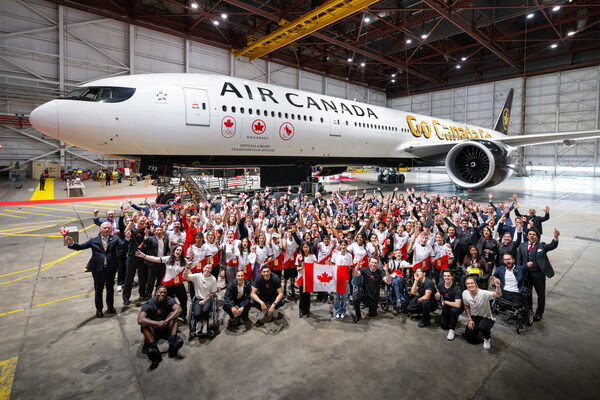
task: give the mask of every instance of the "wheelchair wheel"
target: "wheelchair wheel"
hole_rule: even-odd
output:
[[[526,315],[525,325],[530,326],[533,324],[534,320],[534,313],[533,309],[529,309]]]
[[[193,340],[196,336],[196,323],[191,305],[190,308],[188,320],[189,334],[188,339],[189,341]]]
[[[389,310],[389,303],[387,301],[383,301],[381,304],[381,309],[386,312],[390,311]]]
[[[523,327],[521,323],[517,323],[516,328],[516,330],[517,334],[521,334],[522,330],[523,332]]]

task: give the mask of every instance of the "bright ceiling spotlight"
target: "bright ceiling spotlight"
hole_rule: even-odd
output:
[[[222,19],[227,19],[228,17],[228,15],[224,13],[222,13],[221,16]]]
[[[349,57],[347,60],[350,64],[353,60],[353,59]]]
[[[527,17],[528,19],[532,19],[534,17],[534,13],[531,13],[527,15]]]
[[[365,62],[361,62],[360,66],[363,67],[367,66],[366,65],[366,63]]]
[[[427,34],[422,34],[421,37],[421,39],[426,39],[427,38]]]
[[[191,5],[192,8],[196,9],[198,8],[198,4],[194,2],[192,2]]]
[[[412,39],[407,39],[406,42],[408,44],[412,43]]]
[[[461,65],[457,65],[456,67],[457,69],[461,69]]]
[[[555,43],[554,43],[549,47],[554,48],[556,48],[558,45]]]
[[[554,9],[551,9],[555,12],[559,11],[561,7],[558,5],[552,8]]]
[[[573,36],[575,33],[575,31],[569,31],[567,35],[569,36]]]
[[[461,61],[466,61],[467,59],[467,57],[461,57]]]
[[[213,24],[216,26],[220,25],[219,24],[219,21],[217,20],[213,20]]]

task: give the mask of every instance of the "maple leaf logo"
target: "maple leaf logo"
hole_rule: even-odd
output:
[[[325,272],[321,273],[323,274],[317,276],[317,279],[323,283],[325,284],[332,281],[333,280],[333,276],[331,275],[329,275]]]
[[[264,125],[259,122],[257,122],[254,126],[255,131],[260,132],[264,130]]]
[[[230,128],[233,126],[233,122],[229,119],[228,120],[224,122],[225,127]]]
[[[288,129],[290,128],[286,125],[285,127],[284,125],[284,129],[288,135],[291,134],[292,130],[291,132],[291,129]]]

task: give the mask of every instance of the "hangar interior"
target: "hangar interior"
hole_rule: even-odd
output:
[[[93,210],[116,209],[128,195],[141,202],[152,188],[143,187],[89,188],[89,196],[115,195],[110,199],[65,203],[20,205],[18,201],[0,206],[0,299],[0,399],[140,399],[185,398],[227,399],[404,398],[427,399],[596,399],[599,374],[598,323],[600,272],[596,266],[600,253],[598,159],[598,140],[586,140],[565,148],[562,144],[523,148],[519,159],[522,174],[534,177],[510,179],[493,189],[495,198],[509,201],[516,192],[523,208],[551,206],[551,220],[544,225],[546,242],[555,227],[561,231],[560,245],[550,256],[557,275],[547,283],[546,317],[518,335],[513,325],[500,319],[494,327],[490,352],[459,338],[450,343],[438,326],[420,330],[415,319],[388,313],[357,323],[333,321],[329,304],[313,304],[313,318],[298,319],[298,301],[289,301],[278,321],[231,329],[223,327],[214,339],[188,340],[187,326],[180,329],[186,342],[177,359],[165,359],[158,369],[150,370],[137,320],[141,299],[127,308],[115,292],[116,316],[93,317],[93,279],[82,269],[91,253],[69,251],[63,244],[58,227],[76,225],[80,242],[95,237],[99,231],[92,221]],[[155,72],[178,72],[223,74],[418,113],[493,127],[510,87],[515,89],[510,135],[600,128],[600,4],[594,0],[460,1],[420,0],[367,2],[366,8],[249,63],[249,57],[230,53],[277,30],[281,20],[292,21],[322,5],[324,1],[160,0],[5,0],[0,5],[0,168],[3,174],[14,173],[18,162],[20,177],[37,176],[40,167],[59,178],[62,170],[118,166],[115,159],[71,146],[41,135],[29,125],[27,115],[37,106],[64,94],[81,84],[105,77]],[[408,174],[405,186],[424,191],[469,196],[484,205],[488,199],[486,192],[456,192],[444,174]],[[12,182],[0,181],[0,200],[24,200]],[[358,184],[367,191],[376,189],[373,173]],[[26,188],[34,189],[38,182],[29,178]]]

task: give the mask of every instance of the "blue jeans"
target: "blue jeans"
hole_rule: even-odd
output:
[[[346,293],[334,293],[334,306],[333,304],[334,311],[334,315],[341,314],[346,314],[346,306],[348,298],[348,294]]]
[[[392,278],[391,282],[391,286],[393,289],[395,293],[397,302],[401,300],[403,296],[403,290],[401,290],[404,286],[404,282],[405,282],[404,278],[401,276],[397,276]]]

